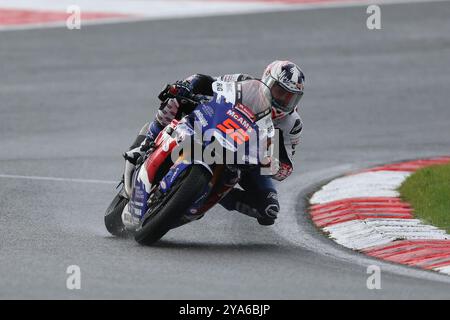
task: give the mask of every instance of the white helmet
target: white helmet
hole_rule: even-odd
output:
[[[265,70],[261,80],[269,87],[272,95],[272,105],[275,110],[280,113],[291,113],[296,107],[303,95],[305,78],[302,70],[295,64],[289,61],[273,61]]]

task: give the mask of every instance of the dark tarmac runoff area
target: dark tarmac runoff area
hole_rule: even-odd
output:
[[[381,262],[340,247],[313,228],[304,207],[306,194],[319,182],[367,166],[407,159],[450,154],[450,2],[381,5],[382,30],[367,30],[366,6],[284,12],[87,26],[78,31],[57,28],[0,32],[0,299],[14,298],[233,299],[318,299],[322,298],[367,299],[450,298],[450,277]],[[294,174],[278,186],[282,209],[275,226],[263,227],[251,218],[215,206],[202,220],[172,231],[153,247],[143,247],[131,240],[114,238],[107,233],[103,223],[103,213],[115,194],[115,188],[123,169],[122,153],[131,144],[142,125],[154,116],[158,106],[157,95],[163,86],[194,73],[219,74],[243,72],[260,76],[265,66],[274,59],[289,59],[301,65],[307,77],[306,90],[300,110],[304,123],[303,140],[297,155]],[[367,265],[378,264],[382,271],[382,290],[367,290]],[[82,290],[68,290],[66,268],[78,264],[82,273]]]

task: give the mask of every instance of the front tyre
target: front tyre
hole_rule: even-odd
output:
[[[108,232],[115,236],[124,237],[128,235],[128,233],[122,221],[121,215],[125,207],[128,203],[128,199],[125,198],[118,193],[111,203],[106,211],[104,219],[106,230],[107,228]]]
[[[187,210],[203,191],[209,182],[212,175],[201,165],[192,165],[188,172],[176,182],[163,198],[157,208],[150,208],[144,217],[141,227],[138,228],[135,234],[135,239],[139,244],[146,245],[150,245],[154,243],[164,236],[172,227],[178,223]]]

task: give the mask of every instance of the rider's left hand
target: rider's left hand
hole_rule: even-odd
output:
[[[282,181],[292,174],[293,169],[292,165],[285,163],[280,162],[278,171],[272,176],[272,178],[278,181]]]

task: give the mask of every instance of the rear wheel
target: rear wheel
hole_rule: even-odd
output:
[[[181,176],[176,183],[160,201],[148,210],[144,217],[140,227],[136,230],[135,239],[138,243],[145,245],[150,245],[156,242],[168,232],[172,227],[178,223],[186,211],[205,188],[210,180],[211,175],[202,165],[193,165],[182,178]]]

